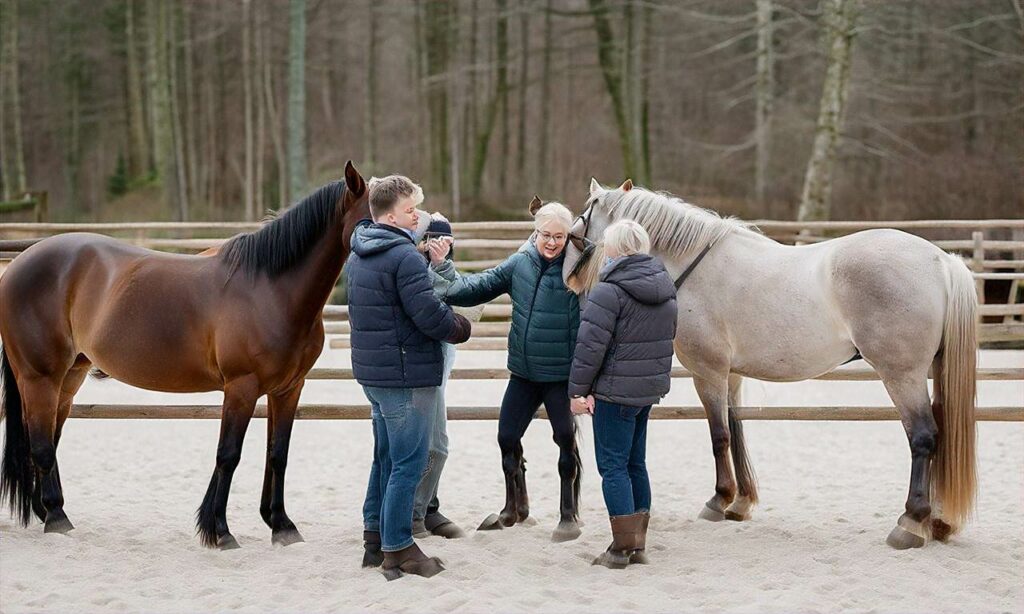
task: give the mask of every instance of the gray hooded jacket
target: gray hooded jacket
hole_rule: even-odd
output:
[[[645,254],[637,254],[618,259],[602,272],[583,309],[568,389],[570,396],[584,396],[590,394],[601,400],[634,407],[643,407],[658,402],[670,389],[670,375],[677,320],[676,289],[660,260]]]

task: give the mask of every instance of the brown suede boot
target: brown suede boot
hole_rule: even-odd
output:
[[[375,531],[363,531],[364,546],[364,551],[362,567],[379,567],[382,563],[384,559],[381,549],[381,537],[379,532]]]
[[[613,541],[606,551],[593,560],[593,565],[602,565],[611,569],[624,569],[630,562],[630,554],[639,548],[640,537],[644,518],[644,513],[636,513],[629,515],[609,517],[613,537]]]
[[[429,557],[421,551],[416,543],[402,550],[391,552],[383,552],[384,558],[381,571],[388,581],[398,579],[405,573],[422,576],[428,578],[438,574],[444,570],[442,563],[437,557]]]
[[[646,539],[650,518],[650,514],[647,510],[639,513],[643,516],[637,545],[637,549],[629,554],[629,564],[649,564],[649,560],[645,551],[646,543]]]

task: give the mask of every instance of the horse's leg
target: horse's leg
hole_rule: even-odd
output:
[[[742,422],[734,418],[735,408],[741,406],[741,392],[742,376],[730,374],[728,380],[728,399],[729,411],[728,422],[730,434],[730,449],[737,482],[738,494],[725,513],[727,519],[738,521],[748,520],[751,516],[751,510],[757,501],[757,490],[756,477],[753,471],[746,448]]]
[[[39,501],[43,510],[44,532],[66,533],[74,528],[63,510],[64,501],[56,471],[56,445],[55,438],[62,377],[43,376],[18,380],[24,404],[24,421],[28,435],[32,461],[37,471]]]
[[[284,484],[291,433],[297,405],[303,385],[301,383],[294,388],[285,392],[268,396],[268,415],[273,416],[272,434],[268,434],[268,458],[272,471],[272,489],[269,505],[269,524],[272,531],[272,544],[284,546],[303,541],[302,537],[286,513],[284,503]]]
[[[570,411],[567,382],[546,387],[543,399],[553,433],[553,439],[560,449],[558,467],[561,485],[560,492],[560,520],[552,535],[552,541],[561,542],[573,540],[580,536],[581,532],[578,522],[579,481],[581,476],[581,463],[576,440],[576,424]]]
[[[898,410],[909,441],[911,456],[911,471],[908,495],[904,512],[886,540],[892,548],[901,549],[923,546],[927,540],[931,507],[929,498],[931,461],[936,449],[938,429],[933,415],[924,374],[902,374],[893,376],[880,369],[879,374]]]
[[[711,379],[694,376],[694,385],[705,409],[709,425],[716,468],[716,493],[706,504],[699,517],[706,520],[719,521],[725,518],[725,511],[733,501],[736,493],[736,485],[730,460],[730,432],[727,418],[728,408],[728,378],[724,377]]]
[[[197,512],[197,531],[203,544],[209,547],[216,547],[224,550],[238,548],[238,543],[229,531],[226,519],[226,507],[233,473],[238,464],[245,433],[254,411],[259,392],[255,377],[250,376],[231,381],[226,385],[222,419],[216,461],[216,467],[203,501]]]
[[[59,397],[54,433],[54,450],[55,454],[59,444],[64,424],[70,413],[73,398],[81,386],[88,372],[89,362],[81,357],[65,376],[63,380]],[[36,467],[36,480],[32,504],[34,512],[41,521],[45,521],[46,511],[42,501],[42,472]],[[55,457],[53,470],[58,489],[63,493],[59,470],[59,464]]]

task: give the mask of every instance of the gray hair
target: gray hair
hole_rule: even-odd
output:
[[[422,204],[424,197],[422,188],[407,177],[400,175],[390,175],[382,178],[373,177],[368,181],[369,201],[369,206],[372,217],[376,220],[390,212],[399,199],[406,197],[411,197],[416,205]]]
[[[535,230],[540,230],[551,223],[556,223],[562,226],[568,231],[573,226],[573,216],[569,209],[560,203],[555,202],[551,202],[539,208],[534,216],[534,224]]]
[[[637,254],[648,254],[651,247],[651,241],[648,233],[640,224],[635,221],[627,219],[623,219],[615,222],[608,227],[604,233],[603,242],[606,247],[611,249],[620,256],[625,256]]]

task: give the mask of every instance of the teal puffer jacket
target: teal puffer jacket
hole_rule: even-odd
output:
[[[508,343],[508,368],[511,373],[527,380],[538,382],[568,381],[580,322],[580,313],[577,295],[565,286],[562,276],[563,255],[548,263],[531,243],[495,267],[477,274],[462,276],[449,287],[444,299],[447,303],[457,306],[472,306],[491,301],[499,295],[508,293],[512,300],[512,320]]]

